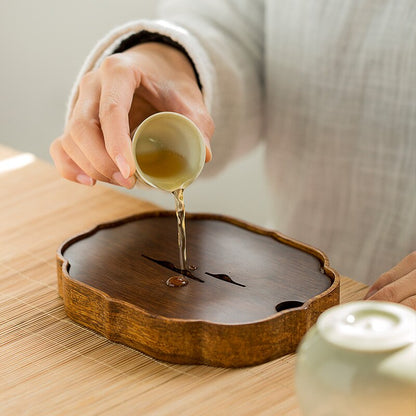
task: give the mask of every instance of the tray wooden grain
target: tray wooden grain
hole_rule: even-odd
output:
[[[275,232],[254,226],[230,217],[206,214],[187,214],[186,224],[189,263],[199,266],[193,275],[201,281],[189,279],[188,286],[176,288],[168,287],[165,281],[176,273],[150,259],[178,264],[176,219],[174,211],[153,211],[98,226],[63,243],[57,253],[59,295],[63,298],[66,314],[74,321],[102,334],[111,340],[133,347],[155,358],[174,363],[199,364],[228,367],[243,367],[262,363],[294,351],[304,334],[315,322],[320,313],[339,302],[339,274],[329,266],[327,257],[321,251]],[[238,285],[214,278],[214,274],[226,274]]]

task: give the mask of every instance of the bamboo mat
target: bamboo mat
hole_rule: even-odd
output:
[[[243,369],[225,369],[202,366],[173,365],[154,360],[135,350],[109,341],[103,337],[74,323],[66,317],[62,301],[57,292],[55,253],[62,241],[97,224],[156,208],[149,203],[132,198],[105,186],[97,186],[92,189],[71,183],[59,178],[51,165],[0,145],[0,395],[0,416],[33,415],[284,415],[299,415],[294,386],[295,355],[289,355],[259,366]],[[365,292],[365,286],[346,278],[342,278],[341,301],[361,299]]]

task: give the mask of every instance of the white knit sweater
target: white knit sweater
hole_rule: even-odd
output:
[[[286,234],[320,248],[328,254],[332,265],[342,273],[368,283],[416,248],[416,10],[413,0],[310,1],[304,0],[279,1],[268,0],[172,0],[160,2],[160,21],[137,20],[115,29],[97,45],[85,62],[71,96],[69,112],[76,99],[78,81],[83,74],[99,64],[122,40],[143,29],[164,34],[183,45],[194,62],[202,84],[205,99],[216,123],[216,132],[212,142],[214,159],[206,168],[206,172],[216,172],[232,159],[254,147],[259,140],[265,140],[267,170],[274,201],[273,213],[276,228]]]

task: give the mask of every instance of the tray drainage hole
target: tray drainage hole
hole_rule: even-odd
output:
[[[303,305],[303,302],[297,301],[285,301],[281,302],[275,306],[276,311],[279,312],[285,310],[299,307]]]

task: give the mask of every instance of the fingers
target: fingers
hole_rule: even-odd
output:
[[[95,184],[97,180],[125,186],[128,188],[132,188],[135,183],[135,179],[131,178],[128,180],[124,179],[118,171],[113,175],[113,179],[109,180],[94,169],[86,158],[75,145],[71,151],[71,155],[70,157],[62,144],[66,141],[64,137],[60,137],[53,142],[50,147],[50,153],[53,160],[60,175],[66,179],[86,185],[91,186]],[[69,144],[70,139],[67,139]]]
[[[416,309],[416,252],[413,252],[405,258],[393,268],[382,275],[380,277],[369,290],[365,298],[369,300],[387,301],[401,303],[412,308]]]
[[[100,79],[96,74],[92,73],[89,77],[85,76],[80,87],[79,97],[73,113],[73,120],[70,124],[71,130],[71,135],[75,143],[86,157],[95,170],[99,173],[99,176],[104,176],[107,180],[97,176],[97,179],[116,183],[129,188],[135,183],[132,184],[133,179],[128,180],[130,174],[127,178],[119,174],[119,169],[111,158],[106,149],[103,134],[98,117],[100,104]],[[63,142],[69,144],[70,142]]]
[[[106,182],[110,182],[111,180],[94,168],[93,164],[91,162],[87,157],[80,149],[72,138],[71,134],[64,134],[59,140],[62,147],[67,156],[83,171],[87,174],[93,179]]]
[[[119,170],[122,176],[126,179],[133,175],[135,168],[134,160],[131,150],[131,143],[129,123],[129,113],[134,93],[136,89],[140,84],[140,74],[131,67],[126,59],[118,55],[114,55],[107,58],[103,63],[101,70],[101,93],[99,101],[99,117],[100,123],[104,137],[105,149],[112,160]]]
[[[61,143],[61,139],[59,138],[52,143],[50,147],[50,154],[53,159],[57,169],[61,176],[69,180],[80,183],[85,185],[90,186],[94,185],[96,181],[89,176],[67,155],[63,148]]]
[[[369,297],[366,299],[374,300],[387,301],[400,303],[416,294],[416,270],[413,271],[382,287]]]
[[[183,114],[189,118],[197,125],[201,132],[204,138],[206,149],[206,157],[205,162],[209,162],[212,158],[212,152],[210,142],[211,137],[213,136],[215,127],[212,118],[206,110],[202,111],[193,112],[188,114]]]
[[[84,77],[80,85],[79,96],[66,132],[60,140],[63,149],[69,158],[93,179],[117,184],[130,188],[134,185],[134,178],[124,178],[120,173],[118,168],[108,154],[105,147],[103,135],[98,118],[98,114],[100,95],[101,90],[98,75],[92,71]]]
[[[189,92],[189,88],[185,88],[181,95],[176,96],[176,109],[174,110],[186,116],[194,122],[201,132],[205,140],[206,152],[206,162],[209,162],[212,158],[212,153],[210,141],[214,133],[215,128],[213,120],[206,108],[203,99],[201,91],[198,89],[197,91],[193,89]]]
[[[416,295],[412,295],[414,296],[409,297],[400,303],[402,303],[404,305],[416,310]]]
[[[365,298],[368,298],[382,288],[392,283],[403,276],[407,274],[416,268],[416,251],[411,253],[403,259],[395,266],[387,272],[382,274],[377,280],[370,288]]]

